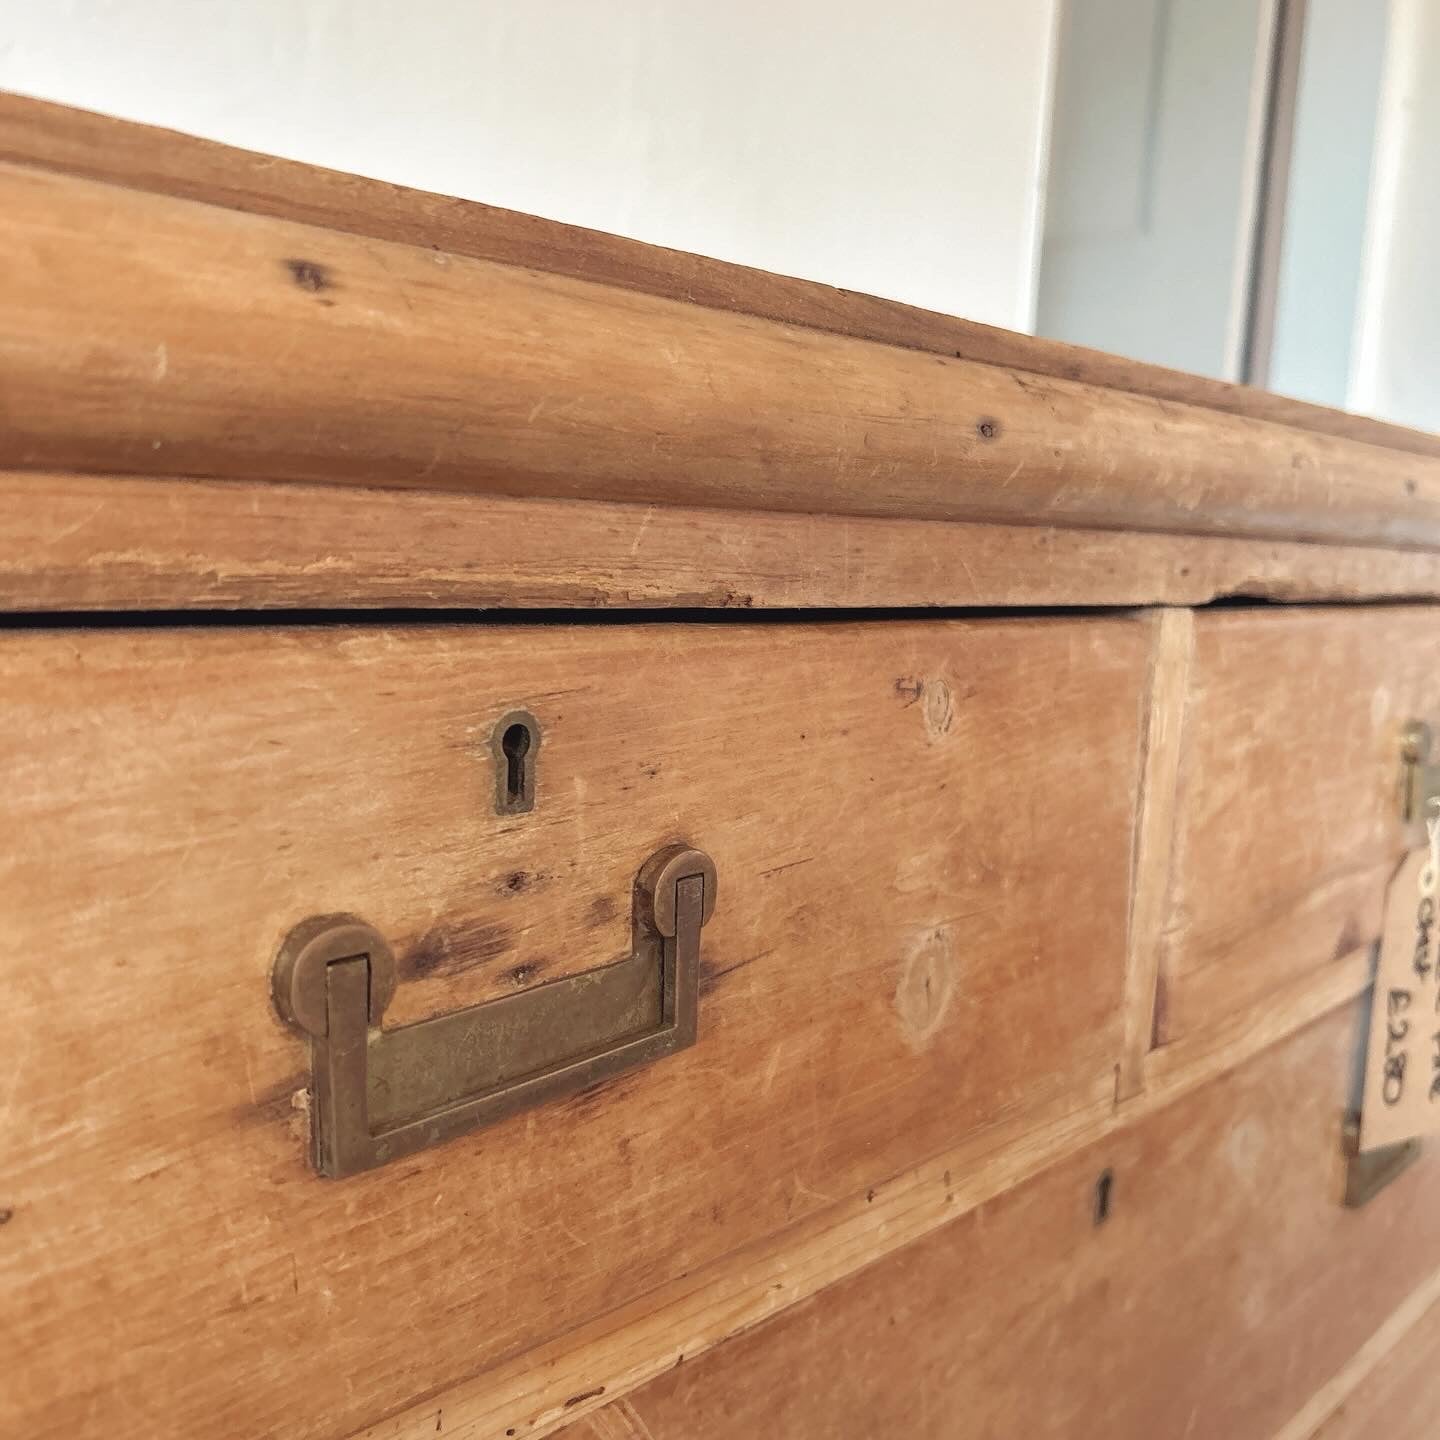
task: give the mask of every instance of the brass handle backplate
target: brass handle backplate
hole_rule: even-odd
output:
[[[714,910],[716,867],[704,853],[682,846],[660,851],[641,868],[635,887],[632,954],[608,965],[473,1007],[386,1031],[380,1023],[397,984],[393,954],[381,933],[352,915],[319,916],[301,923],[288,935],[273,965],[273,994],[280,1016],[310,1038],[312,1077],[312,1158],[319,1173],[340,1178],[428,1148],[538,1102],[581,1090],[612,1075],[694,1044],[697,1024],[700,931]]]

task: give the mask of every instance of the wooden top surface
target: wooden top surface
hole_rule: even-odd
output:
[[[454,198],[258,153],[176,132],[0,91],[0,159],[253,213],[554,273],[840,334],[1216,410],[1439,458],[1440,435],[1073,345],[1011,331],[848,290],[738,265],[472,201]]]
[[[0,609],[420,605],[931,606],[1193,604],[1223,594],[1313,599],[1440,596],[1440,437],[831,288],[10,95],[0,98],[0,487],[22,502],[0,517]]]

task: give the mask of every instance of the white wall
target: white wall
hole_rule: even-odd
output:
[[[1273,0],[1067,0],[1060,35],[1049,194],[1040,282],[1038,328],[1042,334],[1202,374],[1235,379],[1240,360]]]
[[[1440,431],[1440,82],[1440,4],[1433,0],[1391,0],[1391,28],[1382,93],[1367,253],[1362,282],[1354,380],[1349,401],[1353,408],[1426,429]]]
[[[1031,326],[1055,0],[415,0],[0,0],[0,87],[179,129],[242,146],[535,213],[1017,328]]]
[[[1279,392],[1342,408],[1349,395],[1363,249],[1387,32],[1387,9],[1379,0],[1306,0],[1306,5],[1280,257],[1268,385]]]

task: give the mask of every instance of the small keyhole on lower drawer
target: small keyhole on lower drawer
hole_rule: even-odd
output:
[[[538,723],[527,713],[517,712],[506,716],[496,728],[494,745],[497,774],[497,812],[503,814],[525,813],[534,806],[536,762],[540,737]]]
[[[1112,1206],[1114,1182],[1113,1172],[1107,1168],[1100,1175],[1095,1183],[1093,1217],[1096,1227],[1104,1224],[1109,1219]]]

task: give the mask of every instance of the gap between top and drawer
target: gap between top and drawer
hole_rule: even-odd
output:
[[[1016,621],[1115,619],[1173,610],[1194,613],[1338,608],[1331,602],[1278,603],[1261,599],[1227,598],[1197,606],[1038,607],[980,607],[777,609],[753,611],[691,608],[541,610],[396,608],[359,611],[343,609],[239,610],[196,609],[87,611],[34,611],[0,614],[0,631],[71,629],[110,630],[238,628],[278,629],[424,627],[459,627],[476,628],[664,626],[698,625],[764,628],[793,625],[820,626],[916,621]],[[1434,602],[1380,599],[1346,602],[1346,610],[1427,608]]]
[[[0,471],[0,613],[213,611],[555,611],[724,611],[1101,609],[1204,605],[1227,598],[1302,603],[1440,599],[1440,552],[1053,526],[823,515],[243,481]]]

